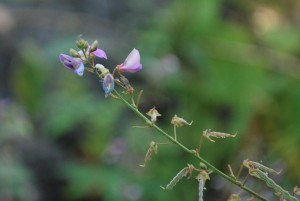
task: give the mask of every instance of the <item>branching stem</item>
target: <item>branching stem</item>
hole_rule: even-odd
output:
[[[217,174],[235,185],[246,191],[257,198],[263,201],[267,201],[266,199],[254,191],[250,189],[242,184],[237,180],[234,179],[228,175],[224,173],[211,164],[203,158],[199,156],[198,152],[196,150],[192,150],[186,147],[174,138],[159,127],[148,119],[147,117],[140,112],[136,106],[136,105],[131,104],[125,99],[124,99],[118,91],[114,89],[113,93],[126,105],[140,118],[148,125],[152,127],[169,140],[178,146],[186,152],[192,155],[207,166],[210,169]],[[95,71],[97,75],[100,79],[103,79],[101,75],[95,69]]]
[[[268,201],[266,199],[254,191],[243,185],[238,181],[227,175],[221,171],[204,159],[197,154],[197,152],[186,147],[159,127],[155,124],[153,123],[135,107],[126,100],[115,90],[114,91],[114,92],[120,99],[126,105],[138,116],[143,120],[144,120],[147,125],[152,125],[153,128],[157,130],[157,131],[168,139],[175,144],[188,153],[191,154],[201,162],[203,163],[214,172],[225,179],[237,186],[246,191],[260,200],[264,201]]]

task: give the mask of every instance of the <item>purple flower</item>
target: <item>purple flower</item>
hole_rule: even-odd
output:
[[[89,53],[92,55],[100,58],[104,58],[107,59],[107,55],[106,55],[105,51],[99,48],[98,48],[94,51]]]
[[[84,65],[81,59],[77,58],[74,58],[68,55],[62,54],[60,54],[59,57],[61,63],[66,67],[70,69],[76,74],[79,76],[82,76],[84,72]]]
[[[113,91],[114,87],[114,79],[113,77],[110,73],[106,75],[105,76],[103,80],[103,84],[102,82],[103,89],[105,93],[105,98]]]
[[[93,56],[100,57],[98,58],[103,58],[107,59],[107,56],[104,50],[98,48],[94,51],[93,52],[89,52],[90,50],[90,46],[89,46],[85,53],[85,56],[82,50],[78,51],[78,53],[83,61],[85,61],[87,56],[88,57],[89,57],[88,53],[89,54]]]
[[[140,62],[140,55],[138,50],[134,48],[131,52],[127,57],[125,61],[120,65],[119,65],[117,69],[122,72],[133,73],[135,73],[141,70],[142,68],[142,64]]]

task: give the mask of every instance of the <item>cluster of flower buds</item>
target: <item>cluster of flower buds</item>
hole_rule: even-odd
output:
[[[70,49],[70,56],[65,54],[60,54],[59,57],[61,63],[66,67],[74,72],[77,76],[83,76],[85,68],[85,64],[91,64],[91,69],[86,67],[90,72],[94,72],[98,74],[100,71],[100,77],[102,80],[102,87],[104,91],[106,98],[114,89],[115,84],[114,73],[111,74],[110,71],[101,64],[94,65],[94,61],[95,57],[107,59],[107,56],[104,50],[98,48],[98,41],[96,40],[90,45],[85,39],[80,38],[76,43],[78,51],[74,49]],[[138,50],[134,48],[125,60],[124,62],[119,65],[117,65],[113,72],[117,71],[122,77],[122,73],[134,73],[138,72],[142,69],[142,65],[140,62],[140,55]]]
[[[70,54],[71,56],[64,54],[60,54],[59,57],[60,61],[63,65],[71,70],[76,74],[81,77],[84,73],[84,63],[94,57],[97,57],[107,59],[107,57],[105,51],[99,48],[98,47],[98,41],[96,40],[91,44],[93,45],[89,45],[88,42],[81,38],[76,42],[78,49],[79,47],[79,51],[75,51],[77,50],[71,48],[70,50]]]

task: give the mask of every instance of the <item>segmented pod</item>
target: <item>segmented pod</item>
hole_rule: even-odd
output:
[[[189,173],[189,167],[186,167],[184,168],[172,179],[168,185],[164,188],[163,189],[169,190],[173,189],[178,182]]]

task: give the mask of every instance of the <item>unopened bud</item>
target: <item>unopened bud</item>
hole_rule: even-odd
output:
[[[204,163],[200,162],[200,168],[203,169],[207,169],[207,167]]]
[[[71,48],[70,49],[70,55],[73,57],[78,58],[82,57],[80,55],[75,49]]]
[[[99,70],[103,76],[107,75],[109,72],[109,70],[102,65],[100,64],[96,64],[94,68],[97,70]]]
[[[76,44],[79,49],[87,49],[88,47],[88,42],[85,40],[81,38],[80,39],[76,41]]]
[[[91,44],[90,48],[90,52],[93,52],[97,50],[98,46],[98,41],[96,40]]]

